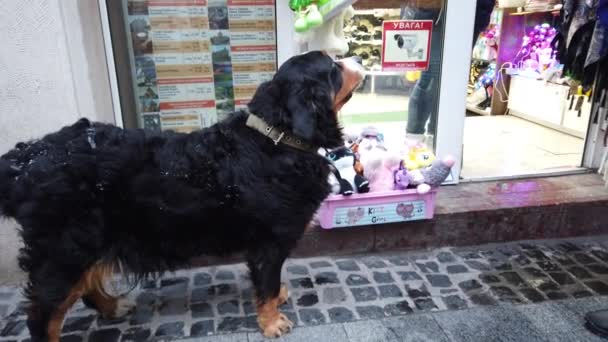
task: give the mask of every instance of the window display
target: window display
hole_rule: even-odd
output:
[[[124,0],[131,44],[130,48],[134,73],[137,115],[137,121],[141,127],[154,130],[171,130],[181,132],[188,132],[212,125],[237,109],[245,107],[260,83],[270,79],[276,70],[275,0],[149,0]]]

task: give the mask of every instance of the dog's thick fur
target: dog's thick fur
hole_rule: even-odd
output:
[[[249,113],[237,112],[229,118],[209,128],[189,134],[164,133],[160,134],[81,120],[39,140],[17,144],[15,148],[0,158],[0,214],[15,218],[22,227],[21,234],[24,244],[19,260],[21,267],[30,274],[25,292],[30,303],[27,322],[33,341],[58,341],[65,312],[80,297],[105,315],[112,316],[117,310],[117,300],[104,294],[102,281],[120,267],[140,279],[185,266],[192,257],[206,254],[213,255],[245,251],[256,293],[259,325],[266,336],[278,336],[291,329],[291,323],[276,308],[286,299],[287,294],[280,284],[281,267],[330,189],[327,182],[329,170],[326,160],[316,153],[278,144],[244,124]],[[342,144],[342,134],[336,115],[337,110],[347,101],[361,77],[319,51],[291,58],[280,68],[272,80],[260,86],[249,106],[250,112],[261,117],[269,124],[302,138],[315,147],[331,148]]]

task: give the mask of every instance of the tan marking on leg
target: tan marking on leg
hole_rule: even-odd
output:
[[[286,286],[286,285],[283,284],[281,287],[280,292],[278,297],[279,299],[279,306],[280,306],[287,302],[289,298],[289,292]]]
[[[85,272],[80,279],[70,290],[65,300],[60,304],[52,315],[47,327],[47,334],[50,342],[59,342],[64,319],[66,312],[72,307],[74,303],[84,295],[90,293],[93,291],[97,291],[101,294],[106,294],[103,290],[103,279],[112,273],[113,267],[110,265],[98,263]]]
[[[258,303],[257,307],[258,323],[265,337],[274,338],[279,337],[289,332],[293,327],[293,323],[283,314],[278,309],[280,300],[280,296],[275,297],[277,298],[270,299],[264,303]]]

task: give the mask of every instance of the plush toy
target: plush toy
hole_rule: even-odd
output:
[[[309,7],[299,7],[306,9],[298,11],[291,7],[299,14],[295,24],[295,28],[298,33],[297,38],[299,42],[308,44],[308,50],[320,50],[325,51],[331,55],[344,55],[350,50],[344,34],[344,22],[348,20],[354,16],[354,8],[350,5],[357,0],[291,0],[291,2],[306,3],[310,3]],[[309,17],[311,13],[318,13],[322,18],[320,22],[317,22],[318,16],[313,14],[313,19],[311,25]]]
[[[362,130],[357,140],[358,150],[366,177],[369,181],[370,187],[370,191],[375,192],[389,191],[394,189],[394,184],[395,180],[394,176],[401,162],[399,155],[390,151],[385,147],[383,135],[374,127],[367,127]]]
[[[449,156],[443,159],[435,159],[429,167],[406,171],[408,172],[401,176],[409,180],[409,184],[415,186],[419,194],[424,194],[429,192],[432,188],[440,186],[447,178],[450,175],[451,169],[455,163],[454,157]]]
[[[431,165],[436,158],[432,151],[422,144],[416,144],[412,146],[409,146],[409,150],[407,151],[406,156],[404,160],[404,165],[409,171],[427,167]]]
[[[323,22],[323,16],[319,11],[318,6],[326,3],[330,0],[289,0],[289,7],[297,14],[297,18],[294,24],[294,28],[296,32],[305,32],[312,28],[320,26]]]
[[[399,168],[399,169],[394,172],[394,189],[397,190],[404,190],[408,188],[412,179],[412,177],[408,172],[406,168],[404,167],[402,161]]]
[[[332,163],[334,168],[329,180],[334,194],[350,195],[356,192],[359,193],[364,193],[369,192],[369,181],[363,176],[356,171],[358,161],[354,152],[346,147],[340,147],[328,152],[326,156]]]

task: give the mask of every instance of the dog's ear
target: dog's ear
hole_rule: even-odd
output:
[[[287,103],[287,108],[290,113],[292,129],[294,134],[306,140],[312,140],[316,129],[317,121],[318,109],[315,103],[311,89],[301,89],[303,90],[289,97]]]

